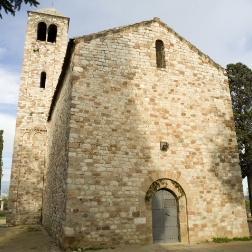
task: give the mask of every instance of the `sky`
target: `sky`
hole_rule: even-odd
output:
[[[53,0],[53,7],[62,14],[70,18],[69,34],[69,38],[85,35],[116,27],[153,19],[154,17],[158,17],[165,23],[183,37],[190,42],[220,65],[225,68],[227,64],[241,62],[252,69],[252,0],[246,0],[133,0],[71,0],[71,5],[69,0]],[[3,171],[3,181],[9,181],[10,179],[12,152],[14,138],[15,124],[19,87],[19,82],[21,71],[27,19],[27,10],[37,10],[52,7],[52,0],[37,0],[42,3],[36,8],[23,4],[20,11],[16,13],[15,17],[8,15],[1,11],[3,18],[0,23],[0,129],[4,130]],[[247,188],[246,182],[243,188]]]

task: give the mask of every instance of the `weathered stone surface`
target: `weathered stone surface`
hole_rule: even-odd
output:
[[[34,123],[43,125],[42,130],[47,130],[46,147],[41,155],[46,151],[46,169],[41,191],[45,188],[43,198],[30,194],[31,200],[35,197],[43,208],[42,221],[44,225],[63,247],[76,246],[82,247],[127,244],[145,244],[152,243],[152,218],[151,201],[145,201],[146,192],[154,182],[163,179],[167,183],[162,187],[173,192],[177,199],[179,211],[180,241],[185,243],[203,241],[214,236],[226,236],[231,237],[248,235],[248,231],[244,206],[236,138],[228,84],[225,70],[156,18],[152,20],[70,40],[61,74],[51,105],[47,125],[40,123],[40,117],[34,118]],[[35,193],[33,185],[27,180],[22,184],[18,182],[26,171],[18,173],[19,166],[16,160],[20,152],[16,151],[13,160],[12,190],[13,194],[27,184],[27,192]],[[155,44],[156,40],[162,40],[164,45],[165,68],[157,68]],[[27,104],[38,104],[35,89],[28,103],[22,101],[24,89],[21,82],[19,110],[24,111]],[[166,151],[160,151],[160,141],[168,142],[170,148]],[[22,112],[23,119],[18,119],[19,124],[27,125],[28,115]],[[36,162],[33,156],[26,151],[26,163]],[[28,135],[23,148],[29,146],[29,141],[35,144],[42,141],[30,139]],[[26,175],[39,187],[38,176]],[[24,75],[24,81],[31,81],[35,78]],[[15,215],[13,211],[8,220],[15,222]],[[50,103],[48,99],[43,106],[48,109]],[[21,142],[18,137],[15,143],[16,149]],[[17,202],[12,195],[12,205]],[[184,190],[183,196],[177,184]],[[51,99],[53,89],[49,89]],[[34,24],[38,21],[33,16]],[[23,208],[18,205],[17,209]],[[38,207],[37,212],[41,213]]]
[[[46,122],[51,101],[61,70],[66,47],[69,19],[61,16],[56,10],[50,8],[39,11],[32,11],[28,13],[28,20],[20,85],[18,108],[16,123],[16,127],[12,166],[11,179],[9,194],[9,204],[8,209],[7,222],[14,224],[20,224],[41,223],[41,216],[45,175],[45,162],[47,122]],[[51,23],[57,25],[57,42],[53,43],[37,40],[37,28],[39,22],[45,22],[48,28]],[[46,88],[40,88],[40,75],[42,71],[46,72]]]

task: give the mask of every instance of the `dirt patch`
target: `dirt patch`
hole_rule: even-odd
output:
[[[5,225],[5,220],[0,220],[0,251],[17,252],[24,252],[28,251],[41,252],[61,252],[64,250],[59,249],[57,245],[53,241],[52,239],[47,233],[42,226],[38,225],[20,226],[14,227],[10,227]]]
[[[54,242],[52,238],[48,235],[44,228],[40,225],[28,225],[13,227],[5,225],[5,220],[0,220],[0,252],[25,252],[29,251],[40,252],[63,252]],[[248,242],[232,242],[225,244],[206,243],[198,244],[180,244],[152,245],[140,247],[132,247],[128,246],[124,247],[117,247],[114,249],[108,248],[110,249],[100,250],[100,252],[166,252],[171,251],[184,252],[189,251],[196,252],[225,251],[231,252],[242,251],[251,251],[252,241]],[[252,221],[249,223],[250,233],[252,236]]]

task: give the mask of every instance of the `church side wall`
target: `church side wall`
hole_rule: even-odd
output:
[[[145,202],[145,193],[153,182],[162,178],[175,181],[182,187],[185,193],[183,201],[187,201],[186,210],[187,215],[188,241],[193,242],[204,241],[215,236],[226,236],[231,237],[248,235],[241,180],[236,138],[228,82],[223,70],[196,49],[157,22],[153,22],[145,26],[135,26],[126,30],[101,36],[85,42],[80,38],[76,40],[75,55],[73,66],[75,80],[72,91],[68,163],[66,218],[62,240],[62,247],[77,246],[105,246],[125,244],[145,244],[152,243],[152,224],[151,201]],[[165,48],[166,68],[156,68],[155,40],[162,40]],[[160,141],[168,141],[169,149],[165,152],[160,150]]]
[[[50,121],[48,123],[48,145],[46,157],[46,163],[47,170],[45,178],[45,189],[43,201],[43,208],[42,223],[49,233],[60,242],[59,238],[62,231],[62,225],[64,225],[66,217],[66,200],[67,196],[66,189],[68,160],[69,143],[68,145],[69,133],[69,124],[71,100],[72,76],[72,68],[70,65],[66,71],[64,80],[58,95]]]

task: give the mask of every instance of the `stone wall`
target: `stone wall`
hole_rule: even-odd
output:
[[[66,48],[69,18],[53,14],[41,11],[43,12],[28,12],[28,20],[21,77],[20,84],[18,107],[16,122],[16,127],[11,176],[7,222],[14,224],[20,224],[41,223],[41,218],[42,202],[44,182],[45,168],[46,135],[47,127],[46,122],[50,104],[61,70]],[[48,28],[51,23],[57,25],[57,38],[56,43],[37,40],[37,28],[39,22],[45,22]],[[46,84],[45,88],[40,88],[40,76],[42,71],[46,71]]]
[[[157,19],[155,20],[75,39],[75,45],[73,68],[75,78],[73,82],[71,108],[68,165],[66,217],[62,243],[63,247],[74,246],[103,246],[125,244],[147,244],[152,242],[151,217],[150,202],[145,202],[145,194],[154,181],[163,178],[175,181],[184,189],[187,206],[187,224],[189,242],[197,242],[217,236],[241,236],[248,235],[248,231],[245,213],[235,131],[227,78],[223,69]],[[156,68],[155,41],[158,39],[162,40],[165,48],[166,68]],[[160,143],[163,139],[170,144],[167,152],[160,151]],[[146,223],[139,224],[137,218],[146,218]]]
[[[200,242],[218,235],[231,237],[249,235],[243,197],[236,138],[228,84],[224,69],[157,19],[77,38],[70,41],[65,63],[62,70],[62,64],[65,53],[68,24],[68,18],[58,15],[50,7],[49,12],[29,12],[19,99],[7,222],[14,224],[26,224],[42,222],[46,228],[64,248],[71,246],[104,246],[128,244],[152,244],[152,220],[151,199],[146,201],[146,194],[156,181],[166,181],[164,188],[173,192],[177,199],[179,211],[180,242]],[[36,40],[37,23],[43,21],[47,24],[56,23],[58,28],[58,36],[55,44]],[[157,39],[164,42],[165,68],[157,68],[155,43]],[[47,71],[46,89],[39,88],[40,72]],[[168,142],[169,147],[167,151],[160,151],[160,141]],[[45,123],[49,112],[49,122]]]
[[[43,216],[42,223],[49,232],[51,234],[58,239],[60,243],[60,235],[66,219],[66,201],[67,197],[66,192],[66,188],[68,168],[68,154],[69,148],[68,144],[69,136],[69,129],[70,109],[71,101],[72,73],[72,66],[70,65],[66,70],[64,80],[64,84],[58,94],[56,105],[50,119],[48,130],[47,163],[47,170],[45,184],[45,190],[43,204]]]

